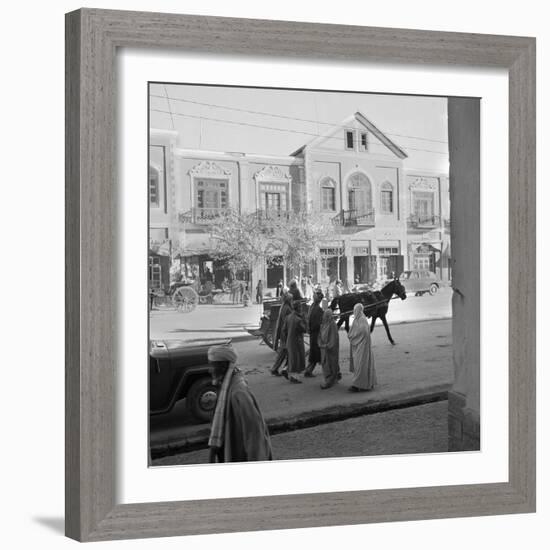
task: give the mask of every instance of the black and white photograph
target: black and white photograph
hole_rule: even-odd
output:
[[[453,292],[453,264],[447,97],[239,87],[153,82],[149,84],[149,147],[148,170],[149,226],[148,262],[149,356],[149,433],[151,466],[472,451],[479,450],[479,378],[466,380],[467,391],[450,392],[458,376],[453,359]],[[461,401],[468,394],[467,413]],[[467,99],[477,106],[478,98]]]

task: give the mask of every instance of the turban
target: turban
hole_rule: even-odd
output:
[[[231,363],[235,363],[238,357],[233,347],[229,344],[213,346],[208,349],[208,361],[227,361]]]

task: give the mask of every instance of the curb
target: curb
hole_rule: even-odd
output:
[[[414,390],[376,401],[359,402],[337,405],[327,408],[299,413],[291,418],[282,416],[269,419],[267,423],[271,435],[283,433],[347,419],[359,416],[381,413],[388,411],[416,406],[447,400],[451,383],[421,390]],[[151,456],[153,460],[177,454],[206,449],[210,432],[210,426],[197,429],[195,433],[182,439],[151,447]]]

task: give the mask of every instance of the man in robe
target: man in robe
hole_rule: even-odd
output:
[[[285,319],[287,339],[286,340],[286,345],[288,356],[288,378],[291,383],[302,383],[297,375],[305,370],[305,357],[304,334],[306,331],[306,322],[301,313],[301,302],[293,302],[293,310]]]
[[[339,357],[339,340],[338,329],[334,320],[332,310],[328,309],[324,311],[320,330],[318,340],[319,347],[321,351],[321,361],[324,378],[324,382],[321,385],[321,389],[328,389],[338,382],[340,378]]]
[[[377,382],[374,364],[374,356],[372,350],[369,324],[364,312],[364,308],[363,304],[359,303],[354,306],[354,320],[348,335],[350,343],[350,371],[354,374],[351,387],[347,390],[352,392],[367,391],[373,389]]]
[[[323,311],[320,304],[324,296],[321,292],[316,292],[313,296],[313,302],[308,311],[307,324],[310,337],[310,346],[308,358],[308,364],[303,375],[306,377],[312,377],[314,376],[313,372],[316,366],[321,360],[321,352],[318,343],[318,338],[323,315]]]
[[[292,310],[292,305],[293,299],[291,294],[284,295],[281,307],[279,311],[275,328],[273,340],[273,348],[276,352],[278,350],[281,343],[281,333],[284,321],[286,317]]]
[[[236,366],[237,355],[231,345],[220,345],[210,347],[208,351],[208,358],[213,385],[219,388],[216,408],[211,428],[211,432],[208,444],[210,449],[209,462],[230,462],[263,461],[272,460],[272,451],[269,433],[258,404],[243,375]]]
[[[288,292],[293,296],[291,297],[295,300],[302,300],[303,296],[299,288],[296,280],[292,280],[289,285],[289,287]]]

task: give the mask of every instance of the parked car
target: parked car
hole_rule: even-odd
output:
[[[409,270],[402,273],[399,278],[403,285],[404,285],[407,292],[414,292],[416,296],[420,296],[426,293],[433,295],[437,293],[442,284],[441,279],[433,272],[426,270]]]
[[[177,402],[185,398],[187,410],[198,420],[206,422],[211,421],[214,414],[217,398],[217,388],[212,385],[207,356],[208,348],[213,345],[230,343],[229,339],[188,343],[177,340],[150,341],[149,378],[149,410],[151,415],[165,414],[171,411]]]

